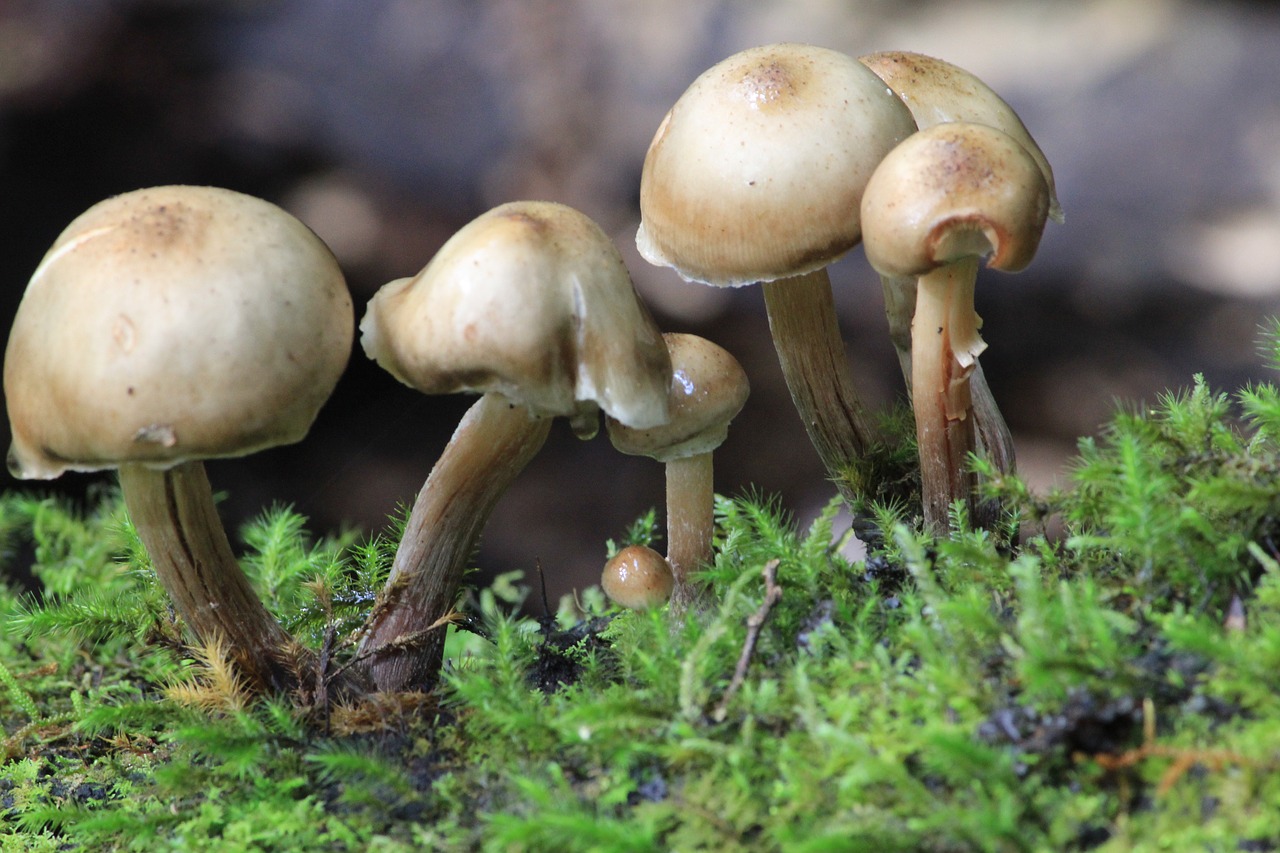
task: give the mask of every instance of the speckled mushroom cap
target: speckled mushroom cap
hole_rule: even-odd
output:
[[[683,278],[717,285],[739,285],[794,276],[824,267],[854,247],[860,238],[859,209],[862,191],[874,167],[891,148],[916,129],[908,110],[881,80],[850,56],[824,48],[792,43],[755,47],[731,56],[700,75],[669,111],[653,138],[644,163],[641,184],[641,221],[636,245],[649,263],[673,267]]]
[[[346,366],[354,328],[351,300],[338,264],[323,242],[294,217],[264,200],[214,187],[168,186],[133,191],[98,203],[72,222],[56,240],[31,278],[15,318],[4,360],[4,388],[13,437],[9,470],[21,478],[53,478],[68,470],[92,471],[134,461],[162,468],[195,459],[236,456],[302,439]]]
[[[989,125],[1005,132],[1026,148],[1041,170],[1050,191],[1049,217],[1059,222],[1063,221],[1063,214],[1057,198],[1053,171],[1044,154],[1012,107],[983,81],[968,71],[951,63],[922,54],[903,51],[883,51],[860,57],[859,61],[871,70],[902,98],[920,129],[947,122],[968,122]]]
[[[986,125],[952,121],[918,131],[887,156],[871,178],[861,204],[867,260],[882,275],[917,276],[963,257],[987,257],[989,267],[1011,272],[1023,269],[1033,258],[1044,227],[1050,194],[1042,172],[1024,147],[1006,133]]]
[[[635,291],[618,250],[593,221],[573,208],[550,202],[519,201],[501,205],[476,218],[453,235],[419,274],[384,285],[375,295],[360,325],[365,352],[400,381],[426,394],[498,392],[540,416],[569,416],[598,422],[597,405],[613,418],[639,427],[665,422],[671,365],[659,331]],[[584,438],[591,430],[578,426]]]
[[[715,343],[695,335],[667,332],[664,336],[670,355],[673,369],[670,390],[670,418],[667,423],[646,429],[629,428],[612,420],[606,422],[611,441],[621,453],[651,457],[662,463],[713,451],[725,441],[730,421],[742,410],[749,394],[749,383],[744,370],[733,356]]]

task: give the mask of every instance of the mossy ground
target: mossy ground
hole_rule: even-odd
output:
[[[186,648],[115,495],[102,494],[85,510],[23,494],[0,498],[0,529],[10,570],[31,573],[31,593],[14,583],[0,590],[1,844],[9,850],[948,850],[1271,850],[1280,848],[1280,392],[1266,384],[1223,396],[1198,381],[1148,411],[1122,411],[1100,437],[1084,440],[1064,488],[1033,496],[1017,478],[991,478],[988,489],[1011,513],[1007,529],[981,532],[956,516],[950,537],[924,538],[898,498],[868,504],[879,542],[864,562],[842,558],[834,506],[804,531],[774,502],[757,494],[721,500],[708,608],[673,621],[668,612],[616,612],[592,589],[542,619],[520,615],[532,579],[506,578],[470,594],[448,642],[450,665],[439,692],[304,708],[246,697],[214,648]],[[243,531],[246,567],[271,609],[336,667],[351,656],[350,638],[385,575],[395,535],[310,538],[296,513],[276,508]],[[652,533],[650,517],[620,538],[641,541]]]

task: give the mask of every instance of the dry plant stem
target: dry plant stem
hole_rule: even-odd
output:
[[[669,461],[665,464],[667,513],[668,561],[671,565],[674,581],[670,602],[672,610],[679,612],[697,603],[704,592],[690,581],[689,574],[709,562],[712,556],[713,521],[713,454],[709,452]]]
[[[966,502],[971,515],[975,507],[975,476],[969,471],[968,456],[976,448],[969,378],[981,348],[972,298],[978,260],[965,259],[920,276],[913,327],[913,396],[921,470],[923,510],[925,529],[940,535],[948,532],[950,504],[959,499]]]
[[[782,597],[783,591],[776,579],[779,560],[773,559],[766,564],[762,571],[765,587],[765,596],[758,610],[747,619],[747,635],[730,683],[726,689],[712,716],[715,721],[722,722],[726,718],[729,703],[745,681],[747,671],[761,631],[773,608]]]
[[[784,377],[804,426],[828,473],[847,502],[853,505],[858,496],[852,493],[845,474],[856,467],[874,440],[866,413],[856,394],[837,321],[829,278],[825,268],[801,276],[764,283],[764,295],[772,336]]]
[[[970,378],[970,385],[977,450],[991,462],[1000,473],[1009,474],[1015,470],[1016,464],[1012,435],[997,405],[980,364],[976,364]],[[882,284],[891,340],[896,350],[907,386],[908,399],[912,396],[911,329],[917,290],[917,279],[913,276],[882,276]]]
[[[440,619],[451,611],[466,567],[494,505],[541,448],[548,437],[551,419],[533,417],[525,407],[515,405],[498,393],[484,394],[465,414],[415,501],[386,586],[370,618],[359,653],[369,656],[369,669],[378,691],[387,692],[426,689],[434,684],[442,664],[445,631]]]
[[[298,671],[287,664],[300,648],[264,607],[237,561],[217,513],[203,463],[197,461],[183,463],[167,470],[155,470],[136,464],[120,465],[119,476],[127,509],[158,576],[181,617],[203,644],[221,638],[236,665],[253,689],[286,693],[298,685]]]

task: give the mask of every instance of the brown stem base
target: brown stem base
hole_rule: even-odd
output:
[[[202,643],[219,639],[228,649],[235,666],[255,691],[289,692],[298,686],[301,672],[308,666],[307,654],[272,617],[254,591],[234,555],[216,509],[203,463],[187,462],[161,472],[135,464],[120,466],[119,475],[125,502],[134,525],[153,562],[157,577],[168,593],[178,614]]]
[[[467,411],[417,497],[395,558],[389,579],[367,624],[359,655],[368,657],[368,669],[378,690],[386,693],[430,688],[436,682],[442,663],[445,631],[466,566],[492,509],[514,479],[536,455],[549,435],[550,419],[537,419],[499,394],[486,394]]]

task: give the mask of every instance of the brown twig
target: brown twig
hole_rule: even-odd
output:
[[[349,660],[329,673],[326,680],[331,681],[341,675],[352,667],[384,654],[394,651],[419,647],[428,641],[434,631],[465,620],[465,615],[452,609],[425,628],[420,630],[398,636],[392,640],[373,648],[365,649]]]
[[[776,577],[779,560],[775,559],[768,562],[762,570],[765,583],[765,597],[758,610],[747,619],[747,636],[731,681],[712,715],[714,721],[721,722],[726,718],[728,705],[744,681],[761,630],[771,611],[782,596],[782,587],[777,584]]]
[[[1100,753],[1089,756],[1098,766],[1110,773],[1130,768],[1152,757],[1169,758],[1173,761],[1162,775],[1156,789],[1156,796],[1166,795],[1195,764],[1203,764],[1216,772],[1228,765],[1251,765],[1250,758],[1230,750],[1189,748],[1165,745],[1156,742],[1155,712],[1154,704],[1149,697],[1143,700],[1144,734],[1143,743],[1138,747],[1119,754]]]

